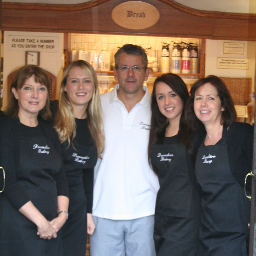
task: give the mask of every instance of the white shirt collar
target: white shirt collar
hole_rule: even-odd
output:
[[[147,108],[151,101],[151,94],[149,92],[147,87],[145,86],[143,86],[143,90],[146,92],[142,99],[138,104],[142,105],[145,108]],[[117,91],[119,88],[119,84],[117,84],[114,88],[110,93],[111,93],[110,99],[110,103],[113,103],[115,101],[120,101],[117,96]]]

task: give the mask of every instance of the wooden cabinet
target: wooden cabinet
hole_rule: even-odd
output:
[[[174,0],[151,0],[143,1],[152,5],[159,11],[160,17],[157,23],[149,28],[137,30],[133,30],[121,27],[114,22],[111,16],[112,10],[119,4],[128,0],[94,0],[79,4],[58,5],[54,4],[38,4],[20,3],[2,2],[2,30],[17,31],[35,31],[48,32],[79,33],[127,34],[150,35],[160,36],[169,35],[177,37],[194,37],[207,39],[234,40],[239,40],[256,41],[256,14],[250,14],[226,13],[219,12],[198,10],[190,8],[178,3]]]

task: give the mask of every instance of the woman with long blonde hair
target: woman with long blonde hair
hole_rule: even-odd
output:
[[[55,118],[54,126],[59,136],[62,146],[62,152],[65,172],[68,180],[70,196],[69,216],[63,231],[63,237],[64,255],[71,256],[84,256],[86,251],[86,240],[87,236],[86,232],[91,235],[94,232],[95,226],[92,216],[93,180],[93,171],[98,157],[100,158],[104,148],[104,133],[102,119],[102,113],[96,74],[90,64],[81,60],[70,63],[64,72],[59,95],[58,109]]]

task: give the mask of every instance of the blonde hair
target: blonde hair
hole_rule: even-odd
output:
[[[54,126],[59,136],[61,143],[67,140],[69,144],[72,143],[76,135],[76,127],[75,118],[73,114],[73,109],[68,97],[67,93],[64,91],[69,73],[71,69],[75,67],[79,67],[90,76],[91,80],[94,85],[94,89],[92,98],[89,102],[86,111],[87,112],[88,126],[93,140],[97,148],[97,153],[99,158],[101,158],[101,153],[103,152],[105,144],[105,137],[104,133],[102,115],[102,111],[99,93],[97,77],[95,72],[91,65],[85,61],[79,60],[71,63],[64,71],[60,89],[59,94],[59,101],[58,108],[55,120],[55,124]]]
[[[41,85],[45,85],[47,89],[47,98],[45,106],[39,111],[38,115],[42,117],[45,121],[51,119],[50,102],[50,94],[49,96],[50,88],[50,81],[47,75],[43,69],[35,65],[27,65],[22,67],[15,73],[15,74],[11,83],[9,98],[7,107],[6,114],[11,117],[16,118],[18,117],[19,110],[19,106],[18,101],[15,97],[12,91],[13,87],[16,91],[21,89],[23,86],[26,80],[33,76],[36,83],[40,83]]]

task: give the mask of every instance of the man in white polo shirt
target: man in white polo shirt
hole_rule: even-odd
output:
[[[153,236],[155,202],[159,185],[157,177],[151,169],[148,163],[148,156],[147,151],[149,135],[151,113],[150,106],[150,100],[151,96],[146,87],[143,87],[143,82],[147,80],[149,73],[147,66],[147,56],[144,50],[140,46],[128,44],[120,48],[115,55],[115,66],[114,73],[115,79],[120,83],[111,91],[101,96],[106,144],[102,159],[98,163],[95,169],[95,176],[93,210],[93,215],[96,227],[94,234],[91,237],[91,256],[155,256]]]

